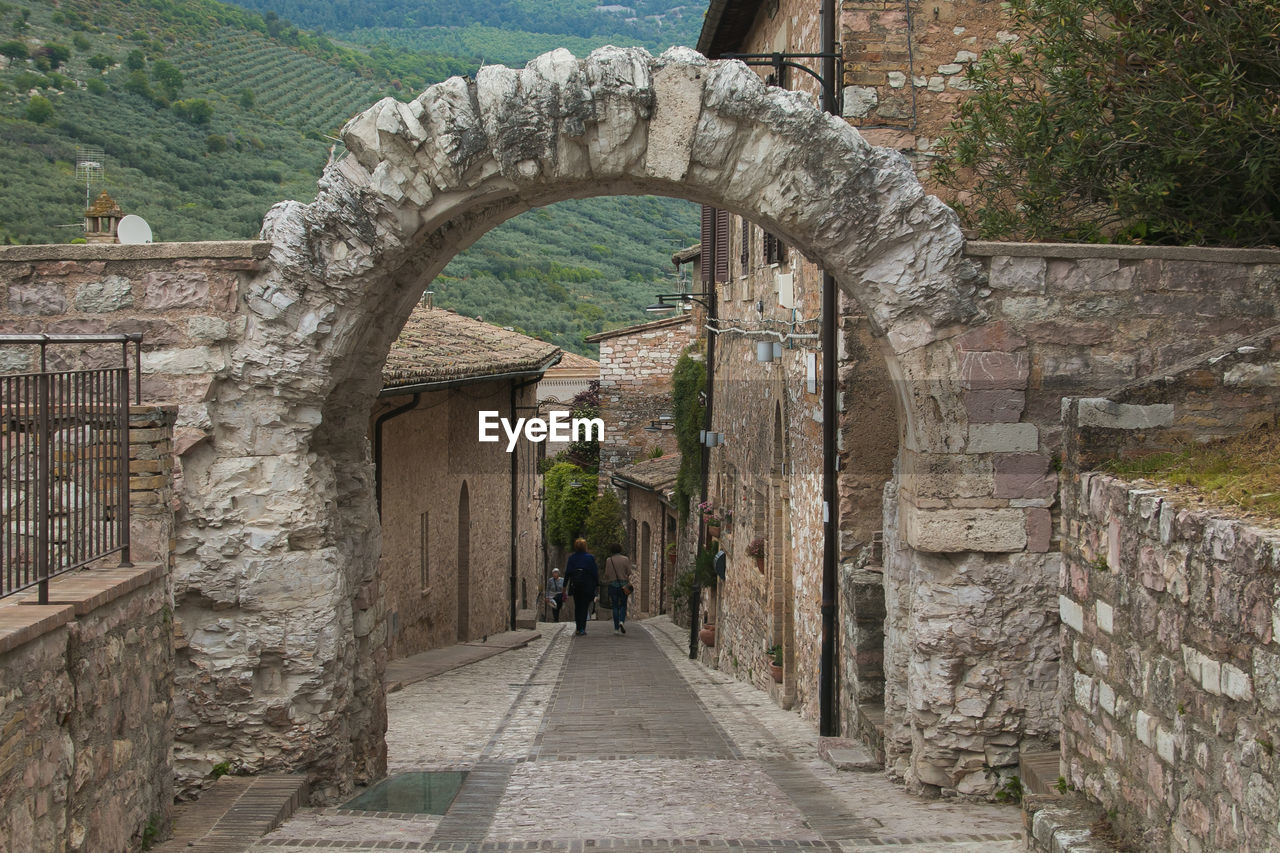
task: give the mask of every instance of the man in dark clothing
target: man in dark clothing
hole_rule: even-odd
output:
[[[576,636],[586,635],[586,625],[590,606],[595,597],[599,581],[599,571],[594,557],[587,550],[587,542],[583,539],[577,539],[574,543],[574,551],[567,560],[565,573],[567,585],[575,605]]]

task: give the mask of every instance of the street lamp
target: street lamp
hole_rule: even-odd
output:
[[[710,308],[708,300],[712,295],[708,293],[694,293],[682,292],[676,293],[658,294],[658,302],[648,306],[643,310],[650,313],[663,313],[677,309],[690,310],[692,302],[697,302],[705,307]]]

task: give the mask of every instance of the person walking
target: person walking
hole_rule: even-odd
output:
[[[586,624],[590,607],[599,585],[599,570],[594,556],[587,552],[587,542],[580,538],[574,541],[574,552],[567,558],[565,576],[569,594],[573,597],[575,608],[576,636],[586,635]]]
[[[553,621],[558,623],[560,619],[560,611],[565,599],[565,580],[561,577],[559,568],[553,568],[551,576],[546,583],[545,598],[552,611]]]
[[[602,581],[606,586],[609,593],[615,632],[626,633],[625,625],[627,609],[627,602],[631,587],[630,578],[634,566],[628,557],[621,553],[622,547],[616,543],[609,546],[610,554],[605,563]]]

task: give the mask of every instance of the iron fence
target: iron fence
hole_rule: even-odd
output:
[[[0,598],[37,585],[39,603],[48,603],[48,579],[119,553],[122,565],[130,565],[129,526],[129,396],[132,371],[134,399],[140,403],[140,335],[0,335],[0,353],[11,372],[0,376]]]

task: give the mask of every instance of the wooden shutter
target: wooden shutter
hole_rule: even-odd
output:
[[[730,215],[727,210],[715,209],[715,282],[726,282],[730,280],[729,270],[730,226]]]
[[[766,264],[785,264],[787,261],[787,250],[785,245],[779,237],[765,231],[764,238],[764,252]]]
[[[745,275],[749,268],[750,222],[743,216],[741,223],[741,238],[740,261],[741,273]]]
[[[700,259],[701,281],[706,291],[714,282],[713,273],[714,269],[715,211],[713,207],[703,204],[701,210],[701,255]]]

